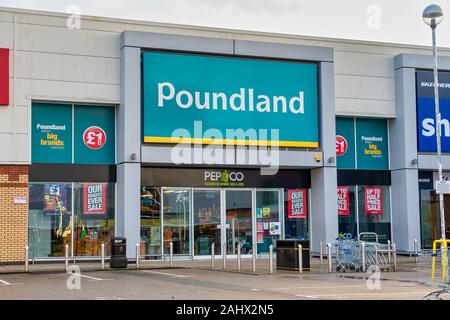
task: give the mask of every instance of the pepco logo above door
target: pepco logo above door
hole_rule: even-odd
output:
[[[0,105],[9,105],[9,49],[1,48],[0,49]]]

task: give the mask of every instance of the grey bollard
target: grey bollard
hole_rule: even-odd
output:
[[[269,248],[269,273],[272,274],[273,274],[273,245],[270,245]]]
[[[65,246],[65,269],[67,272],[69,265],[69,247],[67,243]]]
[[[253,244],[252,257],[252,272],[255,273],[256,273],[256,246],[257,245]]]
[[[331,243],[329,243],[327,244],[328,250],[327,256],[328,260],[328,272],[331,273],[332,273],[332,247]]]
[[[103,242],[101,245],[101,269],[105,269],[105,245]]]
[[[361,242],[361,249],[362,265],[362,271],[365,272],[366,270],[366,257],[365,246],[365,242]]]
[[[391,261],[391,241],[389,240],[387,240],[388,248],[388,262],[390,265]]]
[[[239,243],[237,246],[237,271],[241,271],[241,247]]]
[[[227,253],[227,248],[225,242],[223,245],[223,268],[225,271],[226,267],[226,263]]]
[[[392,245],[393,254],[394,264],[394,271],[397,271],[397,259],[396,246],[394,242]]]
[[[170,267],[173,267],[173,242],[170,242],[169,249],[169,255],[170,263]]]
[[[320,242],[320,264],[322,267],[323,263],[323,242]]]
[[[418,240],[416,239],[414,239],[414,251],[415,261],[417,264],[418,260]]]
[[[303,272],[303,263],[302,250],[302,246],[300,243],[298,246],[298,253],[299,269],[299,273],[302,274]]]
[[[215,243],[212,243],[211,248],[211,269],[214,269],[215,267]]]
[[[25,247],[25,272],[29,272],[29,247],[27,244]]]
[[[136,269],[139,269],[140,267],[140,245],[138,242],[136,245]]]

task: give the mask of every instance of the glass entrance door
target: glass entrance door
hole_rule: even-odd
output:
[[[220,255],[221,253],[221,228],[220,230],[221,222],[221,199],[220,190],[194,190],[193,194],[194,200],[193,206],[194,212],[194,256],[203,256],[211,254],[211,246],[213,242],[215,245],[215,254]]]
[[[225,190],[225,240],[227,252],[228,255],[237,255],[237,245],[240,244],[241,250],[241,254],[252,254],[253,241],[252,200],[252,190]]]

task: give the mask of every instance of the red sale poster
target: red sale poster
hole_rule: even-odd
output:
[[[343,187],[338,187],[337,191],[337,195],[338,215],[341,216],[348,216],[350,215],[349,202],[349,195],[350,187],[346,186],[341,186]]]
[[[307,190],[305,189],[294,189],[292,190],[288,190],[288,218],[306,218],[307,216]]]
[[[365,190],[365,211],[367,215],[383,214],[382,197],[382,187],[366,187]]]
[[[89,183],[85,183],[83,186],[83,214],[106,214],[106,184],[102,183],[95,184]]]

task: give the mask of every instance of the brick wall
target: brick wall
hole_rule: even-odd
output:
[[[23,262],[25,258],[25,246],[28,242],[28,166],[4,165],[0,165],[0,263],[9,262]],[[25,197],[27,203],[21,204],[15,204],[13,199],[17,197]]]

